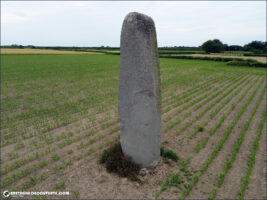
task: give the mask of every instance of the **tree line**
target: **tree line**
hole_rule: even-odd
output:
[[[201,45],[201,47],[205,52],[210,53],[217,53],[225,51],[249,51],[254,53],[255,54],[262,54],[267,53],[267,42],[255,41],[253,41],[243,46],[237,45],[231,45],[223,44],[219,39],[215,39],[213,40],[209,40],[205,42]]]
[[[214,40],[209,40],[205,42],[200,46],[196,47],[178,46],[168,47],[161,47],[158,49],[165,50],[178,50],[185,51],[204,51],[207,53],[219,53],[225,51],[244,51],[251,52],[254,54],[266,54],[267,52],[267,42],[257,41],[256,40],[249,43],[243,46],[239,45],[232,45],[224,44],[218,39],[212,39]],[[77,47],[71,46],[73,47],[61,46],[44,46],[24,45],[26,46],[15,44],[11,44],[13,45],[5,45],[0,47],[5,48],[30,48],[35,49],[33,48],[46,49],[67,50],[72,50],[81,51],[91,49],[102,50],[100,49],[117,50],[121,49],[118,47],[101,46],[99,47]]]

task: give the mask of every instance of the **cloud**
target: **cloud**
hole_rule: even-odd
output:
[[[123,20],[127,13],[134,11],[145,13],[154,19],[156,26],[159,46],[177,46],[181,45],[196,46],[201,45],[206,39],[220,38],[224,43],[237,44],[244,44],[254,40],[265,40],[266,36],[265,28],[266,24],[266,2],[239,2],[229,1],[225,2],[217,1],[191,1],[187,2],[183,1],[140,1],[136,2],[128,1],[74,1],[64,1],[48,2],[44,1],[10,2],[2,1],[1,18],[2,28],[1,32],[2,40],[2,44],[10,44],[17,43],[25,45],[30,44],[38,45],[99,46],[104,45],[115,46],[119,46],[120,41],[120,33]]]

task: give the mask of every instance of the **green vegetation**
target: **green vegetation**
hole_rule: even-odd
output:
[[[108,149],[103,151],[100,158],[100,163],[104,165],[106,168],[108,172],[110,172],[118,174],[120,176],[124,177],[128,177],[131,179],[129,180],[138,181],[137,175],[138,175],[140,168],[141,167],[137,165],[130,161],[128,157],[127,159],[123,154],[120,143],[116,143]]]
[[[208,199],[208,200],[212,200],[215,199],[217,191],[217,189],[213,189]]]
[[[51,158],[52,158],[52,161],[58,161],[60,159],[58,155],[59,154],[53,154]]]
[[[256,89],[249,98],[238,113],[237,114],[231,124],[229,125],[222,138],[211,153],[205,163],[200,170],[202,175],[206,170],[210,164],[214,159],[223,146],[223,145],[228,138],[232,130],[236,124],[237,122],[245,111],[247,107],[253,99],[256,93],[259,89],[261,85],[260,83]]]
[[[248,155],[247,166],[245,175],[242,179],[241,177],[241,185],[238,190],[238,199],[244,199],[244,193],[248,185],[253,167],[255,163],[255,158],[257,150],[259,146],[259,142],[263,131],[264,124],[266,121],[266,109],[265,109],[257,130],[257,134],[253,142],[253,145],[251,149],[250,148],[250,152]]]
[[[228,126],[221,139],[215,147],[213,151],[211,152],[203,165],[200,170],[200,176],[201,176],[205,173],[209,166],[215,158],[221,149],[222,149],[223,145],[228,138],[230,134],[237,122],[245,111],[249,104],[251,103],[255,96],[257,92],[260,88],[261,87],[264,80],[264,78],[261,82],[261,85],[260,83],[249,97],[245,103],[235,117],[231,124]],[[187,196],[188,195],[192,188],[193,187],[190,187],[185,190],[183,194],[183,198]],[[198,181],[198,178],[197,181],[192,185],[196,185]],[[213,194],[216,195],[216,194],[217,193]]]
[[[220,40],[216,39],[212,40],[209,40],[205,42],[202,44],[202,48],[205,52],[210,53],[217,53],[223,51],[224,47],[222,42]]]
[[[93,162],[103,150],[104,163],[110,162],[109,169],[123,176],[130,175],[130,179],[137,180],[136,175],[130,173],[138,171],[138,167],[131,166],[128,162],[120,165],[121,158],[113,156],[111,149],[119,140],[120,128],[117,109],[119,56],[113,55],[89,55],[1,55],[1,149],[3,153],[1,157],[1,186],[5,189],[12,187],[21,190],[33,190],[42,181],[47,180],[77,166],[82,162]],[[215,133],[227,117],[245,98],[244,92],[249,94],[252,87],[258,83],[262,84],[264,80],[265,70],[261,68],[237,67],[228,66],[226,62],[218,62],[209,60],[177,59],[160,58],[161,73],[162,111],[162,119],[164,130],[176,132],[181,128],[181,133],[189,135],[185,137],[178,136],[177,145],[188,145],[188,137],[194,140],[197,133],[201,137],[216,135]],[[202,176],[190,166],[190,162],[196,154],[188,151],[184,152],[187,158],[168,149],[162,147],[160,155],[178,162],[169,162],[168,167],[177,168],[177,171],[168,172],[162,184],[162,188],[174,187],[174,194],[186,196]],[[173,143],[176,137],[171,134],[166,138],[165,146]],[[161,53],[170,55],[176,51],[172,49],[163,49]],[[237,95],[241,95],[238,101],[231,102]],[[187,133],[187,129],[195,133],[192,137]],[[216,128],[210,129],[206,128],[209,123]],[[63,183],[58,183],[59,188],[67,186]],[[226,105],[229,105],[228,111],[224,111]],[[204,148],[206,140],[200,148]],[[162,192],[156,192],[158,196]],[[72,194],[77,198],[78,194]],[[200,50],[189,50],[195,52]],[[126,166],[130,168],[122,168]]]
[[[226,65],[239,66],[258,67],[266,67],[266,63],[262,63],[255,60],[250,59],[236,58],[224,57],[220,57],[200,56],[179,55],[178,55],[174,56],[159,56],[162,58],[182,59],[202,60],[206,60],[222,62],[226,62],[228,64]]]
[[[60,181],[62,182],[57,183],[55,187],[56,190],[64,190],[66,188],[66,184],[65,181]]]
[[[19,153],[17,152],[11,152],[13,153],[8,153],[8,156],[10,160],[11,160],[15,159],[19,157]]]
[[[77,198],[79,197],[79,191],[73,190],[75,191],[72,191],[76,199]]]
[[[162,157],[171,159],[175,161],[178,161],[179,158],[177,154],[171,150],[170,149],[166,149],[166,148],[162,146],[160,149],[160,154]]]
[[[171,114],[165,119],[164,118],[164,122],[168,122],[172,117],[174,117],[184,111],[188,109],[196,104],[197,104],[193,109],[196,110],[197,110],[210,101],[219,94],[230,86],[234,83],[238,81],[243,78],[242,76],[235,79],[233,80],[223,88],[222,89],[218,91],[219,88],[220,87],[215,87],[212,91],[208,92],[201,96],[195,99],[189,103],[183,106]],[[165,133],[177,125],[182,121],[180,118],[177,118],[169,124],[164,130]],[[190,96],[186,99],[185,100],[186,103],[194,97],[199,95],[200,94],[196,94],[192,96]],[[187,114],[183,116],[183,120],[188,117],[191,116],[192,112],[185,113]],[[213,91],[217,91],[216,93],[211,96],[211,92],[215,92]],[[202,103],[198,104],[197,103],[201,102]],[[200,91],[200,93],[202,92],[204,91]],[[176,103],[175,108],[177,105]],[[204,100],[204,101],[201,100],[205,99]],[[240,82],[239,84],[241,84]]]
[[[210,134],[202,138],[201,139],[197,144],[195,147],[195,151],[198,152],[203,148],[204,148],[206,144],[210,138],[216,131],[217,129],[221,127],[222,124],[225,120],[228,115],[234,110],[238,103],[240,103],[245,97],[250,89],[258,82],[259,78],[258,78],[245,90],[237,101],[233,103],[231,107],[227,110],[225,114],[223,114],[219,120],[209,131]],[[229,102],[232,98],[238,94],[241,90],[237,90],[233,95],[228,98],[218,107],[210,114],[210,117],[213,118],[218,112],[218,111],[222,109],[225,104]],[[197,133],[198,132],[194,131],[190,136],[191,139]],[[249,83],[250,81],[246,82]],[[243,87],[245,86],[244,84]]]
[[[236,142],[235,142],[233,150],[227,159],[226,159],[223,172],[219,174],[219,178],[218,178],[216,183],[219,188],[222,184],[225,176],[231,167],[241,146],[245,136],[246,132],[247,131],[254,116],[264,96],[266,91],[266,87],[265,86],[261,93],[261,95],[253,109],[252,113],[251,113],[249,118],[246,122]]]
[[[227,65],[238,66],[243,66],[258,67],[266,67],[266,63],[261,63],[254,60],[247,60],[249,59],[240,61],[234,60],[227,62]]]
[[[206,106],[205,109],[198,114],[192,119],[191,120],[186,122],[181,128],[182,129],[177,130],[176,135],[178,135],[182,133],[184,131],[196,121],[206,114],[206,112],[213,108],[215,106],[231,93],[234,90],[247,79],[243,79],[242,81],[235,85],[231,88],[225,92],[218,98],[214,101]],[[218,96],[218,93],[215,94],[210,97],[210,98],[205,101],[201,102],[200,107],[201,107],[207,103],[209,101],[214,98]],[[223,91],[230,86],[228,84],[227,86],[223,88]],[[238,79],[234,81],[239,81],[239,79]]]

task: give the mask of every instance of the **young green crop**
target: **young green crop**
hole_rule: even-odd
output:
[[[200,101],[211,95],[211,93],[207,93],[198,98],[194,100],[188,104],[185,105],[176,111],[172,114],[168,116],[168,118],[173,117],[176,115],[177,115],[183,111],[193,106]],[[222,89],[217,92],[217,93],[213,95],[209,98],[207,99],[209,100],[197,105],[202,105],[198,107],[200,107],[215,97],[231,85],[238,80],[239,80],[243,77],[238,77],[238,78],[234,80],[227,85]],[[169,124],[164,130],[165,133],[177,125],[181,122],[180,118],[177,118],[177,119]],[[187,116],[188,118],[191,114],[191,111],[188,116],[188,114],[184,116],[184,120]],[[218,88],[215,88],[214,91],[218,90]],[[165,122],[167,121],[166,119]]]
[[[241,184],[238,189],[238,193],[237,198],[240,199],[244,199],[244,193],[247,187],[250,180],[250,176],[252,172],[253,167],[255,163],[255,157],[259,146],[259,142],[262,134],[264,125],[266,121],[266,108],[265,111],[264,110],[263,115],[257,129],[257,134],[253,142],[253,145],[251,149],[250,148],[250,152],[248,155],[247,166],[245,176],[241,178]]]
[[[220,110],[224,108],[224,106],[228,104],[233,98],[241,92],[244,87],[248,85],[251,81],[251,79],[250,79],[244,84],[236,91],[229,97],[220,104],[215,110],[215,112],[212,112],[210,115],[211,120]],[[225,119],[228,114],[230,114],[234,107],[232,106],[230,110],[229,110],[224,114],[222,116],[218,123],[210,130],[213,130],[209,132],[211,133],[210,135],[214,134],[216,130],[220,127],[222,123]],[[208,135],[201,139],[201,141],[196,145],[195,149],[197,153],[201,148],[203,148],[210,137],[209,135]],[[197,128],[189,135],[190,140],[191,139],[199,132]],[[204,127],[208,124],[208,121],[204,121],[202,124],[203,128]],[[250,88],[256,83],[258,79],[249,87]],[[244,92],[242,96],[247,93],[248,89]],[[235,104],[232,105],[236,105],[236,102]]]
[[[209,131],[210,134],[201,139],[200,142],[197,143],[195,147],[195,151],[198,152],[203,148],[204,148],[206,144],[210,138],[216,131],[217,129],[221,127],[222,124],[228,115],[233,111],[237,104],[241,102],[247,94],[250,89],[257,83],[260,77],[258,77],[242,94],[236,102],[232,104],[232,105],[225,114],[223,114],[219,120]]]
[[[182,128],[176,131],[176,135],[178,135],[182,133],[184,131],[196,121],[202,117],[203,115],[217,104],[223,99],[227,96],[235,89],[247,79],[244,79],[240,82],[239,82],[224,93],[217,99],[207,106],[206,105],[205,109],[198,114],[191,120],[187,122],[182,127]],[[224,89],[225,91],[225,88]]]
[[[208,157],[208,158],[202,167],[200,171],[202,175],[206,170],[210,164],[214,159],[223,146],[223,145],[228,138],[232,130],[237,122],[245,111],[248,106],[254,98],[257,92],[261,86],[261,84],[259,84],[255,90],[253,92],[249,98],[238,113],[232,122],[227,128],[222,138]]]
[[[257,92],[260,88],[261,87],[264,80],[263,78],[262,80],[255,90],[253,92],[237,114],[233,121],[232,122],[227,128],[222,138],[219,142],[215,147],[214,149],[210,154],[203,165],[200,170],[200,176],[202,176],[208,168],[209,166],[215,158],[221,149],[222,149],[223,145],[228,138],[232,130],[237,122],[245,111],[249,104],[251,103],[255,96]],[[184,191],[183,198],[184,198],[188,195],[192,188],[188,188]],[[198,181],[197,182],[192,185],[196,185]]]
[[[170,110],[172,110],[171,109],[183,104],[183,103],[187,102],[196,97],[200,94],[202,94],[214,88],[213,83],[221,83],[226,81],[224,80],[218,80],[218,78],[215,78],[215,79],[211,81],[204,84],[203,86],[195,88],[196,89],[191,89],[189,90],[182,94],[184,95],[175,96],[177,97],[173,99],[173,101],[166,103],[164,101],[165,105],[167,104],[166,108],[165,109],[163,106],[162,111],[163,114]],[[228,77],[227,81],[228,80],[231,80],[232,77]],[[163,105],[164,107],[164,104]]]
[[[6,188],[26,181],[25,185],[32,182],[26,179],[47,168],[52,169],[61,161],[65,160],[64,166],[68,166],[75,161],[73,153],[68,154],[68,149],[74,149],[78,160],[88,156],[92,156],[103,148],[118,139],[120,126],[117,120],[118,70],[119,56],[109,55],[1,55],[1,149],[9,159],[8,153],[13,153],[14,148],[18,148],[19,156],[11,160],[5,159],[1,171],[3,187]],[[161,70],[163,109],[170,107],[176,108],[183,101],[191,101],[213,88],[213,84],[217,86],[242,76],[257,74],[265,74],[264,70],[241,67],[230,67],[223,63],[208,61],[180,60],[160,59]],[[76,150],[76,146],[83,140],[83,148]],[[190,117],[190,112],[183,113],[185,119]],[[55,158],[55,163],[52,154],[57,154],[60,159]],[[53,176],[52,170],[44,177]],[[86,146],[86,141],[90,141],[90,145]],[[97,140],[101,144],[94,144]],[[38,177],[36,185],[40,181]],[[110,124],[111,120],[115,122]],[[63,130],[56,130],[58,128]]]
[[[257,101],[248,120],[246,122],[242,130],[240,135],[234,145],[234,146],[233,150],[229,156],[230,157],[226,159],[223,172],[220,175],[216,182],[216,183],[219,188],[222,184],[225,176],[229,170],[235,160],[236,156],[239,151],[240,147],[241,146],[245,136],[246,132],[247,131],[254,116],[264,96],[266,91],[266,87],[265,86],[261,93],[260,97]]]
[[[235,160],[237,153],[238,153],[244,139],[246,132],[247,131],[254,116],[265,94],[266,90],[265,86],[261,93],[260,97],[257,101],[255,106],[254,106],[249,118],[244,125],[244,126],[240,134],[235,143],[232,151],[228,157],[225,161],[224,168],[223,172],[217,174],[216,183],[217,187],[221,187],[222,184],[224,180],[224,178],[227,174],[232,165]],[[217,195],[213,195],[215,199],[216,196]],[[216,190],[216,189],[217,188],[213,189]]]
[[[202,90],[201,90],[196,93],[192,93],[195,95],[189,96],[190,97],[184,96],[187,98],[182,101],[181,102],[181,98],[177,103],[173,104],[173,106],[169,106],[167,110],[163,110],[163,114],[172,108],[176,107],[183,104],[184,103],[188,102],[194,98],[197,97],[199,98],[193,100],[190,104],[184,106],[174,113],[170,115],[168,115],[172,117],[180,113],[184,110],[185,110],[202,100],[209,96],[211,92],[207,93],[204,92],[210,91],[208,90],[214,91],[218,90],[217,86],[215,89],[214,86],[211,85]],[[225,82],[221,82],[223,83],[219,84],[219,87],[225,84]],[[232,81],[229,77],[229,82],[232,82],[233,80]],[[199,97],[200,94],[204,94],[203,93],[205,94]],[[236,78],[239,79],[243,77],[241,77]]]

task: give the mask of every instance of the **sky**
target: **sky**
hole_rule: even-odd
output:
[[[92,46],[108,46],[119,47],[120,43],[120,36],[123,19],[130,12],[139,12],[151,16],[155,23],[159,47],[168,46],[199,46],[207,40],[217,38],[229,45],[243,45],[255,40],[266,41],[266,1],[164,1],[77,1],[57,1],[53,2],[49,1],[1,1],[1,45],[9,45],[13,44],[43,46],[79,46],[83,47]]]

